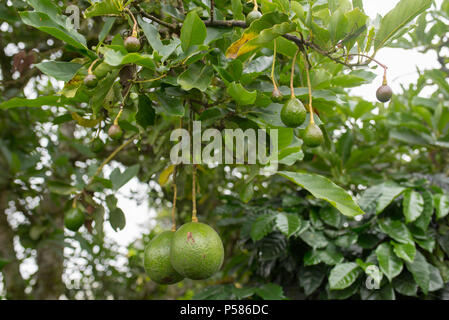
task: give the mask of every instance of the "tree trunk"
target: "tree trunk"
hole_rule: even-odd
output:
[[[64,247],[61,239],[46,238],[40,242],[37,248],[37,266],[38,264],[37,280],[33,290],[33,295],[35,299],[44,300],[54,300],[59,299],[64,292],[65,288],[62,279],[64,257],[63,252]],[[46,194],[40,204],[41,210],[51,217],[53,223],[56,229],[63,230],[63,214],[62,210],[63,204],[53,202],[50,195]]]
[[[8,196],[6,190],[0,190],[0,258],[9,262],[3,267],[2,270],[6,292],[6,299],[26,299],[25,288],[25,282],[22,277],[19,270],[20,264],[16,256],[13,243],[14,233],[7,220],[6,211],[8,204]]]

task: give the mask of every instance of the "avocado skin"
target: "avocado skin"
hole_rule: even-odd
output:
[[[154,282],[167,285],[176,283],[182,280],[184,277],[177,272],[172,266],[170,260],[170,254],[171,244],[174,234],[172,231],[165,231],[155,237],[151,241],[146,247],[144,253],[144,267],[147,274]]]
[[[379,101],[384,103],[390,101],[391,98],[393,93],[391,88],[387,85],[382,85],[382,86],[378,88],[376,92],[376,96]]]
[[[307,112],[303,104],[299,99],[295,98],[290,98],[284,105],[281,111],[281,120],[287,127],[294,128],[301,126],[305,120]]]
[[[180,274],[189,279],[198,280],[207,279],[215,273],[221,268],[224,258],[224,249],[222,241],[219,235],[213,228],[206,224],[198,222],[190,222],[182,226],[176,231],[172,241],[171,254],[171,262],[175,270]]]
[[[306,128],[302,138],[305,145],[309,147],[316,147],[320,145],[324,142],[324,139],[323,134],[319,126],[314,123],[309,123],[309,124]]]

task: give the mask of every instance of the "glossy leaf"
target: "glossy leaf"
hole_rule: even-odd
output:
[[[328,179],[322,176],[314,174],[298,172],[293,172],[281,171],[279,174],[304,188],[317,198],[325,200],[335,207],[343,214],[350,217],[353,217],[364,213],[353,199],[345,190],[338,186]]]
[[[335,266],[331,271],[329,277],[329,284],[331,290],[341,290],[346,288],[350,286],[355,282],[362,272],[362,270],[356,263],[352,262],[342,263]]]

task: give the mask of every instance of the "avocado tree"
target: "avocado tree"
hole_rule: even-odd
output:
[[[387,15],[370,20],[360,0],[298,1],[277,0],[247,1],[134,0],[72,1],[11,0],[0,4],[1,30],[0,163],[4,169],[0,174],[0,267],[5,298],[70,298],[327,299],[397,299],[407,297],[426,299],[447,297],[449,274],[449,211],[447,157],[449,145],[447,68],[444,48],[447,42],[445,22],[449,17],[449,1],[443,1],[441,8],[431,8],[432,0],[401,0]],[[183,163],[173,163],[173,131],[185,128],[192,138],[187,150],[194,149],[197,120],[203,130],[265,130],[274,149],[267,147],[278,168],[267,173],[267,163],[244,161],[236,156],[230,162],[203,163],[190,154]],[[126,208],[118,208],[117,191],[134,177],[148,186],[147,204],[158,211],[157,226],[124,250],[105,236],[104,227],[108,222],[117,233],[126,227]],[[384,46],[437,51],[441,70],[418,70],[419,80],[398,94],[389,88],[388,67],[375,57]],[[374,81],[380,84],[371,101],[366,100],[347,90]],[[25,277],[19,268],[33,259],[36,271]],[[236,153],[238,142],[219,155]],[[198,147],[208,147],[208,141],[203,136]],[[219,145],[229,146],[226,135]]]

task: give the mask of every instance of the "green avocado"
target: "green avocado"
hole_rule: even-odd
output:
[[[144,253],[144,267],[151,280],[160,284],[173,284],[181,281],[184,277],[177,272],[172,266],[170,260],[170,252],[171,244],[174,234],[172,231],[165,231],[155,237],[151,241],[146,247]]]
[[[172,242],[170,257],[172,265],[176,271],[185,277],[195,280],[200,280],[209,278],[220,269],[224,258],[224,249],[223,244],[219,235],[213,228],[206,224],[197,222],[190,222],[180,227],[175,233]]]
[[[119,125],[112,124],[114,125],[111,125],[108,131],[108,134],[112,139],[117,140],[121,138],[123,134],[123,132]]]
[[[75,208],[71,207],[65,214],[64,219],[64,224],[66,228],[72,231],[76,231],[84,224],[84,220],[85,220],[84,214],[79,208]]]
[[[248,26],[249,25],[254,21],[262,17],[262,15],[259,11],[253,10],[246,16],[246,21]]]
[[[100,79],[106,76],[109,72],[113,70],[114,68],[115,67],[111,66],[105,62],[102,62],[97,66],[93,72],[94,75],[99,79]]]
[[[307,112],[303,104],[299,99],[295,98],[290,98],[284,105],[281,111],[281,119],[284,124],[288,127],[295,128],[301,126],[305,120]]]
[[[319,126],[314,123],[309,123],[309,124],[306,128],[302,138],[305,145],[311,147],[316,147],[320,145],[324,142],[324,139],[323,134]]]
[[[141,45],[139,39],[133,36],[129,36],[124,40],[124,44],[125,48],[128,52],[136,52],[140,50]]]
[[[86,75],[86,77],[84,79],[84,83],[87,87],[91,89],[97,86],[98,80],[96,76],[92,74],[88,74],[90,75]]]

